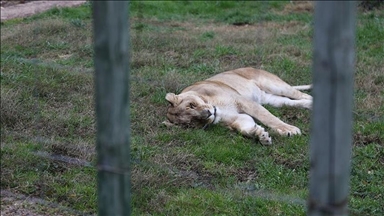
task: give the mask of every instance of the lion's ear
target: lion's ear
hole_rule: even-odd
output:
[[[178,98],[176,97],[178,96],[173,93],[167,93],[165,98],[173,107],[176,103],[177,105]]]

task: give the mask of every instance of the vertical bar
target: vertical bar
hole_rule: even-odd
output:
[[[313,116],[310,147],[310,161],[311,165],[310,178],[310,191],[308,205],[308,214],[313,216],[316,215],[347,215],[347,201],[349,186],[350,164],[352,145],[352,117],[353,95],[353,83],[355,56],[355,37],[356,1],[317,1],[315,7],[314,63],[313,93],[314,97]]]
[[[129,93],[129,48],[128,1],[93,1],[94,41],[94,51],[96,102],[97,128],[97,151],[98,155],[97,159],[98,175],[98,209],[99,215],[130,215],[130,146]]]

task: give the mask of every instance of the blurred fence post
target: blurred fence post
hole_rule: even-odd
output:
[[[348,215],[347,206],[349,187],[350,164],[352,148],[352,127],[353,85],[355,55],[356,1],[317,1],[315,7],[315,15],[314,40],[313,91],[314,99],[310,151],[310,165],[311,163],[308,208],[308,215]]]
[[[123,216],[130,215],[131,210],[130,199],[130,149],[129,92],[129,36],[128,13],[128,1],[93,1],[94,43],[95,84],[96,96],[97,134],[97,147],[98,159],[97,163],[98,173],[98,211],[99,215],[121,215]]]

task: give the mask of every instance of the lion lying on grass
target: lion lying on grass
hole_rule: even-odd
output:
[[[258,137],[262,144],[272,144],[272,140],[267,131],[262,127],[255,123],[254,118],[269,127],[281,135],[288,136],[301,134],[300,129],[284,122],[272,114],[261,105],[268,104],[276,107],[287,106],[299,107],[311,109],[312,105],[312,96],[299,91],[310,89],[311,85],[297,86],[291,86],[275,75],[265,71],[252,68],[242,68],[221,73],[203,81],[194,84],[186,88],[178,95],[171,93],[167,93],[165,99],[171,104],[168,108],[166,125],[183,125],[190,126],[197,123],[207,126],[211,124],[221,123],[229,128],[249,137]]]

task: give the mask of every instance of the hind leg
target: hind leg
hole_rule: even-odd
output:
[[[264,96],[262,103],[264,104],[268,104],[275,107],[289,106],[296,107],[304,108],[308,109],[312,109],[312,100],[310,99],[303,99],[293,100],[289,98],[283,96],[279,96],[271,94],[266,93]]]
[[[270,94],[279,96],[283,96],[296,100],[304,99],[308,100],[312,100],[312,96],[302,92],[294,88],[290,85],[277,76],[268,72],[264,71],[259,71],[260,74],[255,81],[260,89]]]
[[[312,100],[312,96],[308,94],[302,92],[294,88],[280,79],[276,80],[275,80],[265,83],[265,82],[260,86],[259,87],[267,93],[270,94],[278,96],[283,96],[291,99],[298,100],[304,99],[307,100]]]

